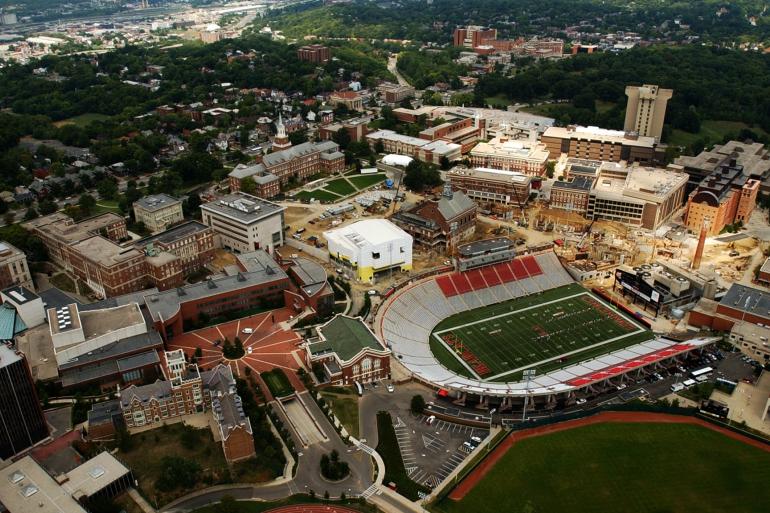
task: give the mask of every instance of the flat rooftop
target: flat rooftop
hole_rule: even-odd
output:
[[[464,169],[455,168],[448,173],[449,176],[464,176],[488,180],[507,182],[522,186],[526,186],[531,182],[532,177],[519,172],[488,168],[482,168]]]
[[[632,137],[623,131],[603,129],[598,127],[592,126],[556,127],[552,126],[547,128],[543,134],[543,137],[554,137],[563,139],[567,138],[597,141],[612,143],[619,143],[627,146],[648,147],[655,147],[655,139],[651,137],[639,136]]]
[[[15,462],[11,462],[0,470],[0,501],[11,513],[86,513],[85,509],[38,464],[30,456],[26,456]]]
[[[39,296],[25,287],[16,285],[3,290],[1,293],[9,297],[17,304],[21,305],[35,300],[39,298]]]
[[[374,246],[395,240],[413,239],[410,235],[390,221],[383,219],[365,219],[346,226],[324,232],[323,235],[328,240],[333,240],[352,249],[358,250],[368,245]]]
[[[166,194],[160,194],[152,195],[141,198],[133,204],[147,211],[152,212],[164,209],[172,206],[181,204],[181,201]]]
[[[514,247],[514,242],[508,238],[500,237],[501,238],[496,238],[481,240],[456,246],[459,255],[466,258],[488,253],[510,249]]]
[[[73,244],[92,237],[102,229],[112,224],[124,221],[122,217],[113,213],[107,213],[80,221],[76,223],[68,216],[58,212],[53,214],[23,223],[23,226],[29,229],[38,229],[56,239],[67,244]]]
[[[66,492],[75,498],[85,497],[89,497],[128,474],[130,472],[128,468],[106,451],[101,453],[72,470],[65,475],[69,479],[61,485]]]
[[[153,320],[158,321],[166,320],[173,316],[179,309],[181,304],[220,294],[227,293],[262,284],[288,279],[287,275],[283,269],[263,251],[255,251],[255,252],[239,255],[238,259],[247,271],[177,288],[145,295],[145,302]]]
[[[739,284],[733,284],[720,301],[719,305],[765,318],[770,319],[770,292],[765,291]]]
[[[210,230],[208,226],[198,221],[190,221],[181,223],[155,235],[140,239],[134,242],[134,246],[144,247],[152,243],[158,242],[167,245],[203,231]]]
[[[143,256],[142,252],[132,247],[123,247],[100,235],[94,235],[72,245],[73,249],[77,250],[80,254],[95,262],[107,267],[118,265],[130,260]]]
[[[479,155],[487,155],[502,158],[540,161],[545,162],[549,156],[549,152],[543,144],[537,143],[532,143],[526,140],[515,140],[505,137],[497,137],[487,142],[479,142],[470,152],[472,156]]]
[[[250,224],[258,221],[278,214],[285,210],[284,207],[266,200],[247,194],[239,192],[227,195],[217,200],[208,203],[202,204],[200,208],[205,211],[208,211],[216,215],[221,215],[245,224]]]

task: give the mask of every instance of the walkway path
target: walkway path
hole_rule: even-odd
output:
[[[408,81],[404,78],[398,70],[397,65],[398,57],[398,53],[393,56],[389,57],[387,67],[388,71],[389,71],[395,76],[397,80],[399,85],[408,86],[410,85]]]
[[[259,500],[270,501],[282,499],[297,493],[308,493],[311,489],[319,496],[323,496],[327,490],[332,498],[339,497],[342,492],[348,497],[360,496],[374,484],[373,475],[372,456],[365,450],[358,446],[350,447],[343,442],[330,422],[307,392],[302,392],[301,395],[310,412],[328,436],[328,441],[312,445],[299,453],[299,460],[295,477],[289,480],[281,479],[260,485],[242,484],[215,486],[185,496],[167,505],[161,510],[165,513],[185,513],[220,501],[222,496],[229,495],[238,500]],[[320,460],[322,455],[330,453],[334,448],[338,451],[341,458],[351,466],[351,476],[339,483],[332,483],[324,480],[320,474]],[[285,425],[290,426],[279,409],[275,409]],[[297,447],[302,447],[296,435],[292,433]]]

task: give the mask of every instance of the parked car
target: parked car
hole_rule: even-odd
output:
[[[588,401],[584,398],[578,398],[576,402],[578,405],[582,405],[586,403]]]
[[[395,388],[393,384],[388,384],[387,386],[387,390],[389,393],[393,393],[395,390]]]

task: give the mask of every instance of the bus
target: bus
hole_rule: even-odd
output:
[[[691,372],[690,375],[693,379],[697,378],[700,376],[704,376],[711,373],[714,369],[710,367],[705,367]]]

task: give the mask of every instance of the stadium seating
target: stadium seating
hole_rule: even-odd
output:
[[[454,383],[458,377],[438,363],[429,346],[429,338],[436,325],[444,319],[455,314],[565,285],[574,282],[553,253],[545,253],[500,263],[477,270],[473,275],[472,282],[467,279],[467,272],[457,272],[426,280],[396,292],[382,314],[380,328],[381,334],[402,363],[414,373],[433,382]],[[479,287],[475,291],[471,283]]]

